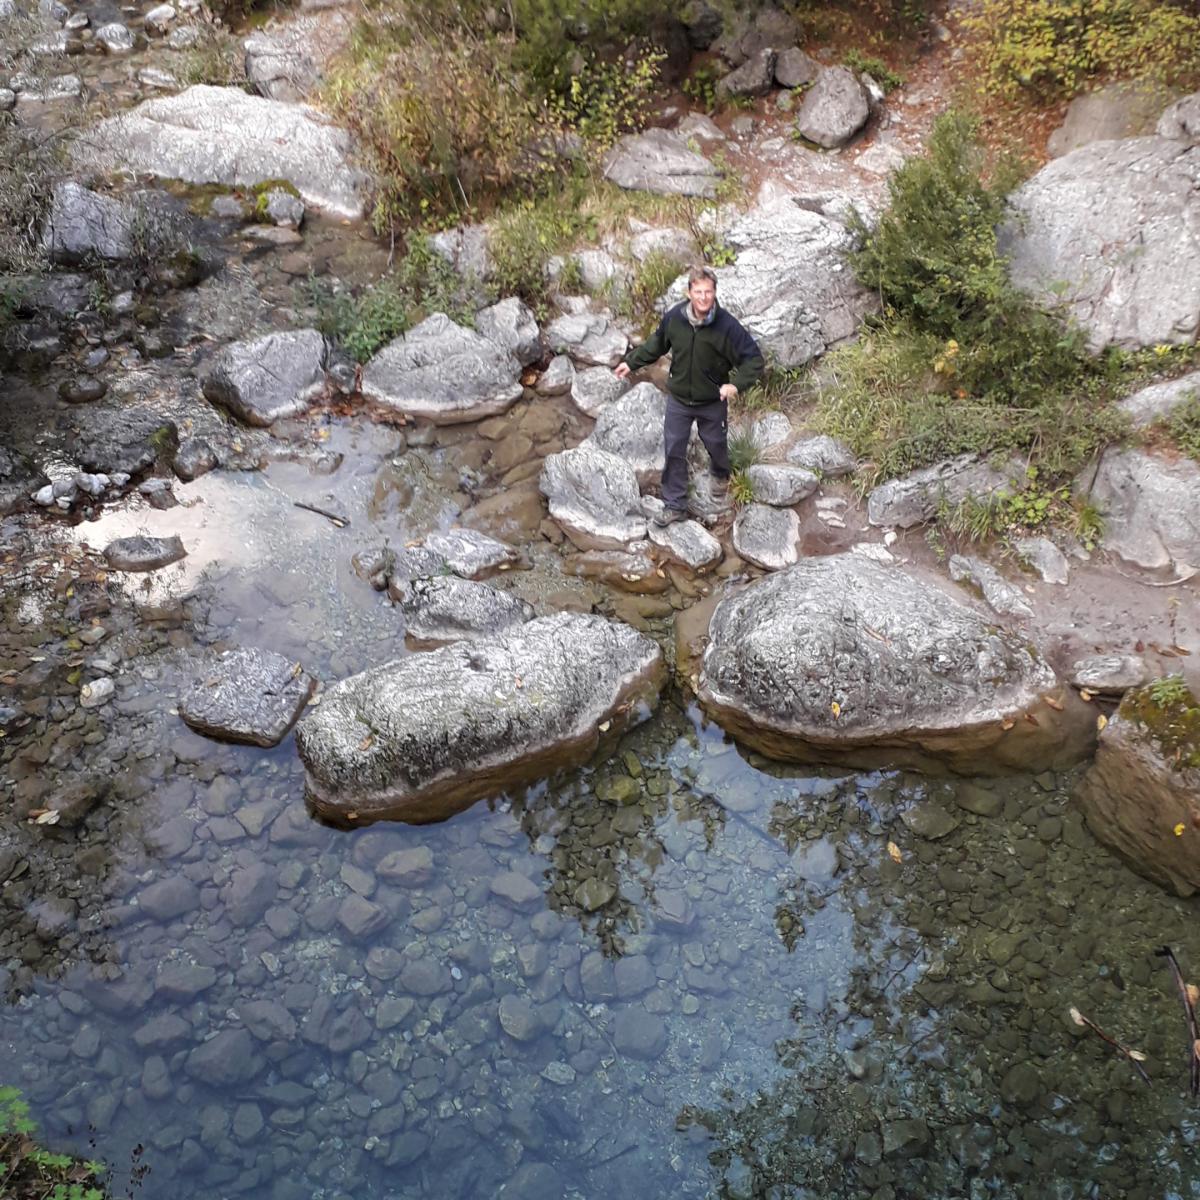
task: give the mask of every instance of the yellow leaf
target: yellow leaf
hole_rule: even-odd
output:
[[[60,813],[56,810],[47,810],[39,815],[36,819],[37,825],[53,825],[58,823],[60,818]]]
[[[1103,731],[1108,722],[1107,717],[1102,714],[1098,714],[1096,723],[1098,730]]]
[[[1193,984],[1185,984],[1185,989],[1189,1003],[1194,1007],[1200,1003],[1200,988]]]
[[[1057,711],[1062,712],[1064,707],[1062,703],[1055,698],[1050,696],[1044,696],[1043,699],[1048,706]]]
[[[1094,693],[1090,690],[1086,688],[1082,688],[1080,691],[1081,698],[1086,701],[1090,701],[1093,697]]]
[[[1184,823],[1180,822],[1173,827],[1173,832],[1176,837],[1179,837],[1183,835],[1185,828]]]
[[[1007,719],[1001,722],[1001,728],[1006,731],[1010,730],[1014,727],[1015,723],[1012,719]]]
[[[902,854],[898,846],[893,842],[889,841],[887,844],[887,852],[892,860],[898,864],[902,862]]]
[[[835,701],[831,705],[831,711],[835,719],[840,718],[841,708],[839,703]]]

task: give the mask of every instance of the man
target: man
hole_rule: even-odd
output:
[[[653,521],[664,527],[687,516],[688,465],[686,455],[693,421],[710,457],[714,499],[725,499],[731,472],[727,442],[728,401],[754,385],[762,376],[765,361],[755,340],[716,300],[716,275],[709,267],[694,267],[688,274],[687,300],[667,310],[652,337],[629,352],[613,372],[622,379],[671,352],[664,434],[665,458],[661,492],[665,508]]]

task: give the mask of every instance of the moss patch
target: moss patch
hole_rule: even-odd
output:
[[[1200,704],[1181,676],[1173,675],[1153,681],[1144,687],[1127,692],[1118,711],[1118,716],[1136,723],[1150,733],[1167,761],[1179,769],[1200,767]]]

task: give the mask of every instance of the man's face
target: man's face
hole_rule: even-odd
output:
[[[691,284],[688,289],[688,295],[694,313],[699,317],[703,318],[711,311],[715,303],[716,293],[715,285],[707,279],[701,279]]]

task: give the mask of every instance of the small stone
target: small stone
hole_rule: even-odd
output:
[[[592,876],[582,881],[574,891],[575,902],[586,912],[593,912],[607,905],[617,895],[617,886],[610,880]]]
[[[1000,1095],[1005,1102],[1023,1107],[1030,1107],[1037,1101],[1042,1091],[1039,1073],[1031,1063],[1023,1062],[1015,1065],[1003,1076],[1000,1085]]]
[[[934,802],[922,802],[901,813],[901,818],[905,825],[917,836],[930,840],[939,840],[947,836],[958,828],[959,820],[940,805]]]
[[[63,382],[58,389],[59,396],[68,403],[77,404],[83,404],[92,403],[100,399],[107,393],[108,387],[106,383],[98,379],[84,376],[80,376]]]
[[[95,31],[95,40],[107,53],[116,55],[131,53],[134,47],[134,37],[128,28],[122,24],[114,22],[104,25]]]
[[[187,556],[187,552],[178,536],[167,538],[157,538],[141,536],[116,539],[105,548],[104,555],[111,569],[121,571],[153,571],[172,564]]]
[[[667,1028],[662,1018],[639,1007],[632,1007],[618,1013],[613,1025],[613,1043],[621,1054],[647,1061],[657,1059],[665,1051],[668,1041]]]
[[[500,999],[498,1010],[498,1016],[502,1029],[517,1041],[526,1042],[534,1040],[545,1032],[545,1026],[533,1005],[527,997],[509,994]]]
[[[540,907],[544,899],[541,888],[526,876],[511,871],[507,871],[498,875],[491,881],[490,890],[492,894],[506,903],[519,910],[527,911]]]
[[[182,875],[175,875],[157,881],[144,888],[138,897],[139,909],[153,919],[165,923],[194,910],[200,906],[200,893],[195,884]]]
[[[80,706],[86,709],[96,708],[111,700],[115,691],[115,684],[110,678],[102,678],[83,685],[80,692]]]

